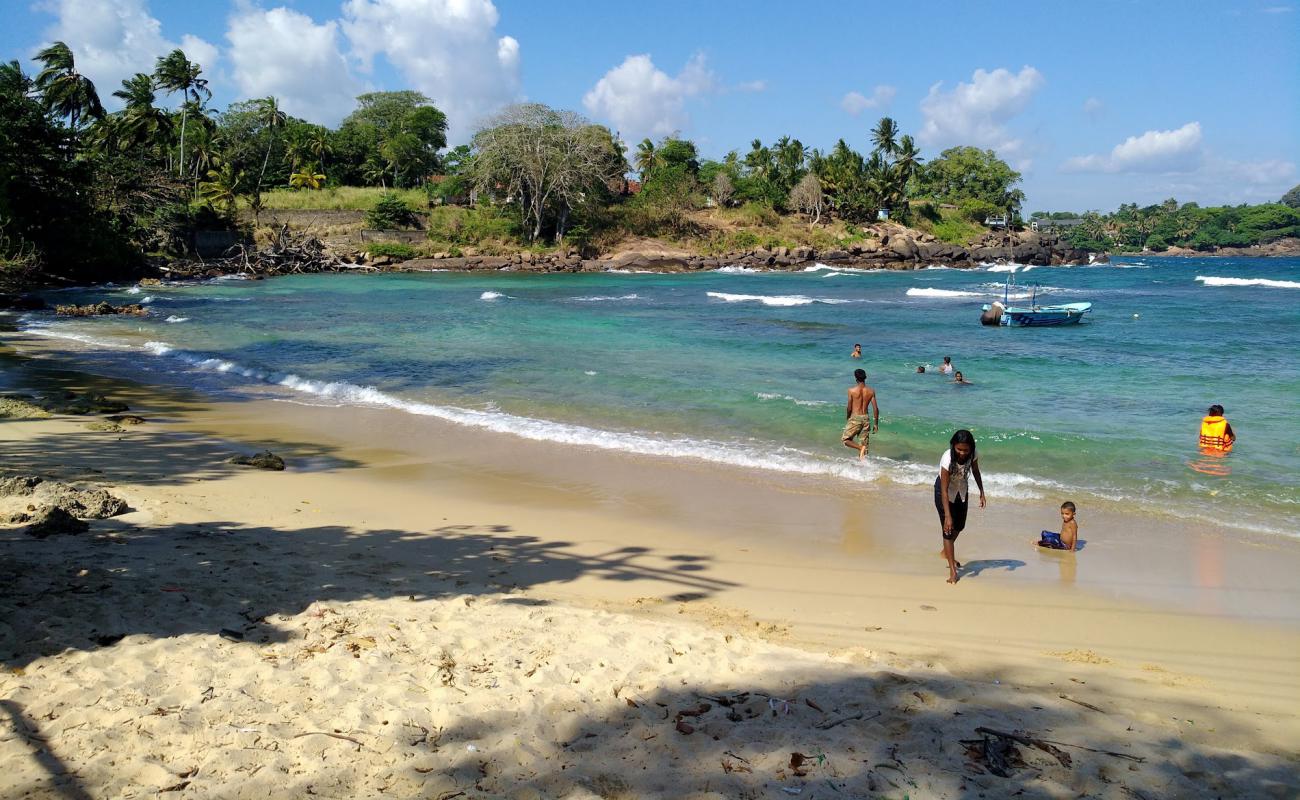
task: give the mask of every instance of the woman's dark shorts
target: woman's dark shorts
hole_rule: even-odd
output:
[[[953,525],[951,534],[943,532],[943,539],[948,540],[955,540],[964,529],[967,519],[968,499],[958,499],[949,502]],[[934,487],[934,501],[942,529],[944,518],[944,511],[940,480],[936,479]]]

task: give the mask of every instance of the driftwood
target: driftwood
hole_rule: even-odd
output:
[[[1024,764],[1014,749],[1013,743],[1036,748],[1053,756],[1063,766],[1068,768],[1072,766],[1071,756],[1058,748],[1068,747],[1132,761],[1136,763],[1144,763],[1146,758],[1124,753],[1092,748],[1087,746],[1044,739],[1022,733],[1001,731],[985,727],[979,727],[975,730],[983,739],[961,741],[973,750],[978,760],[982,761],[995,776],[1009,777],[1011,770]]]
[[[314,236],[291,231],[286,223],[277,230],[269,246],[261,248],[240,244],[234,247],[234,254],[219,263],[230,271],[259,275],[277,275],[326,272],[357,269],[357,265],[348,264],[326,250],[325,245]]]

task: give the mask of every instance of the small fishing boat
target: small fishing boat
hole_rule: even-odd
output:
[[[1092,303],[1085,302],[1039,306],[1036,302],[1037,284],[1033,288],[1030,304],[1026,306],[1011,306],[1008,301],[1011,282],[1009,278],[1003,301],[995,301],[982,307],[981,323],[990,326],[994,325],[1024,327],[1053,326],[1078,324],[1092,308]]]

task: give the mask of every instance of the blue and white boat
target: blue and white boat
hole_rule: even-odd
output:
[[[1033,288],[1030,304],[1026,306],[1012,306],[1008,303],[1010,282],[1009,278],[1003,301],[995,301],[982,307],[981,324],[992,325],[1027,327],[1071,325],[1080,323],[1092,307],[1092,303],[1086,302],[1039,306],[1036,302],[1037,284]]]

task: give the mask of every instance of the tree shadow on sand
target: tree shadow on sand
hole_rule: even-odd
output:
[[[594,554],[578,552],[570,542],[520,534],[503,525],[450,524],[425,532],[323,526],[286,530],[218,522],[137,529],[114,520],[98,522],[90,533],[34,541],[14,527],[0,533],[0,662],[20,667],[42,656],[115,644],[124,637],[141,634],[157,638],[196,633],[233,635],[252,642],[279,642],[286,636],[266,619],[276,614],[294,616],[315,602],[402,597],[417,601],[454,595],[514,594],[542,584],[562,584],[586,577],[619,582],[643,581],[672,598],[705,598],[736,584],[707,576],[708,559],[690,554],[685,562],[647,547],[621,547]],[[47,549],[39,562],[24,556],[34,548]],[[59,567],[49,567],[51,548]]]
[[[418,653],[402,673],[421,699],[396,704],[382,691],[367,699],[367,661],[349,678],[333,661],[325,680],[344,682],[339,703],[359,702],[377,713],[362,720],[340,709],[332,726],[306,730],[274,722],[301,711],[267,705],[235,674],[215,678],[217,703],[204,707],[212,690],[172,707],[143,706],[115,732],[131,765],[154,746],[150,726],[179,725],[184,774],[155,787],[210,796],[374,796],[566,798],[877,797],[1050,797],[1295,796],[1294,761],[1272,754],[1244,756],[1221,747],[1259,747],[1256,732],[1205,706],[1183,711],[1196,725],[1123,712],[1121,699],[1087,694],[1087,705],[1066,697],[1020,666],[990,664],[981,675],[954,678],[941,671],[893,672],[871,659],[824,659],[715,631],[648,633],[623,623],[601,626],[580,646],[550,640],[544,651],[514,645],[521,629],[532,631],[567,611],[527,591],[584,578],[645,584],[645,594],[707,598],[735,585],[710,576],[708,558],[636,546],[581,553],[569,542],[519,533],[505,525],[454,522],[425,532],[324,526],[283,529],[218,522],[139,529],[108,519],[84,535],[33,541],[14,528],[0,532],[0,658],[10,669],[27,667],[42,656],[139,644],[196,633],[224,646],[268,651],[300,634],[276,624],[278,615],[294,617],[318,602],[402,598],[415,603],[458,597],[441,612],[464,616],[480,643],[470,652]],[[67,734],[74,709],[15,695],[3,705],[14,733],[8,753],[25,753],[42,777],[23,788],[32,796],[83,798],[144,783],[105,783],[103,761],[66,747],[89,732]],[[255,734],[222,722],[192,726],[240,698],[256,704],[263,721],[240,722]],[[473,615],[493,606],[518,606],[520,615],[505,628],[475,626]],[[1043,750],[980,731],[1020,732],[1053,743]],[[86,680],[109,688],[117,680],[90,662]],[[470,703],[466,690],[501,698],[487,709]],[[1077,696],[1086,689],[1063,673],[1057,678]],[[201,669],[222,671],[219,649]],[[647,647],[637,637],[668,637]],[[300,680],[288,669],[277,680]]]

